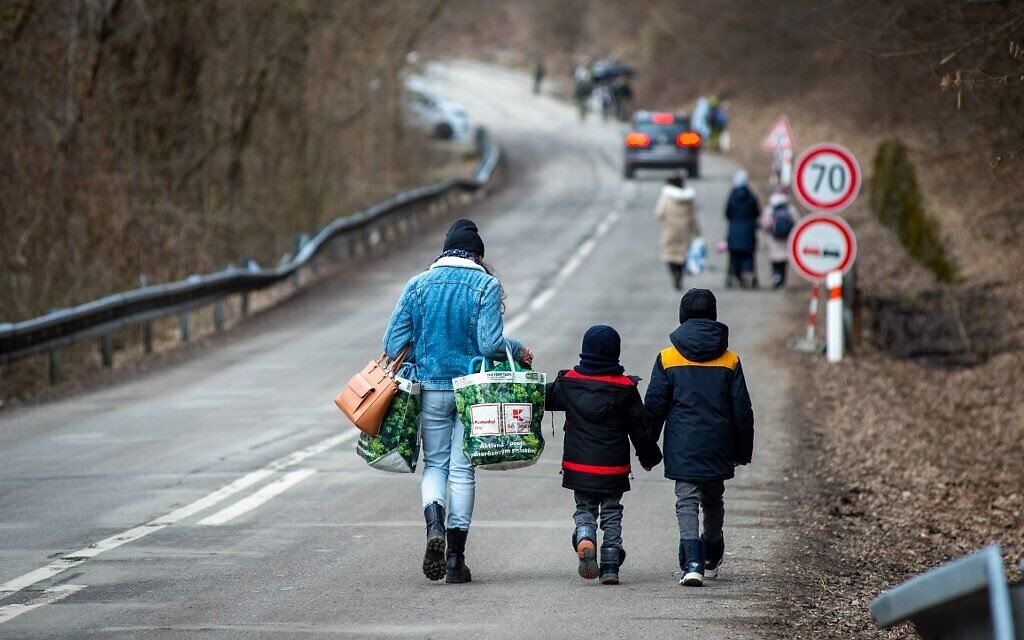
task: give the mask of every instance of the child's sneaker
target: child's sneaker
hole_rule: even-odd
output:
[[[724,556],[724,538],[712,543],[707,542],[702,535],[703,546],[705,557],[705,567],[704,576],[707,578],[718,578],[719,572]]]
[[[585,579],[596,579],[599,575],[599,567],[597,557],[597,551],[595,542],[596,536],[596,529],[589,527],[578,527],[575,532],[573,538],[574,548],[578,557],[578,574]]]
[[[703,586],[705,564],[701,539],[681,540],[679,547],[679,562],[682,575],[678,584],[685,586]]]

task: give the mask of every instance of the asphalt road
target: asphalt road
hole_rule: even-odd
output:
[[[782,298],[770,292],[741,292],[722,289],[724,260],[713,254],[712,271],[690,279],[687,285],[712,287],[719,295],[720,318],[731,326],[732,346],[743,360],[758,419],[754,463],[726,486],[726,559],[721,578],[703,589],[684,589],[675,583],[677,535],[672,482],[640,469],[625,503],[624,538],[629,555],[617,588],[579,579],[569,541],[573,503],[558,474],[562,441],[554,436],[539,464],[523,470],[479,473],[476,511],[467,551],[475,582],[464,586],[429,582],[420,574],[423,528],[417,476],[371,471],[353,452],[355,436],[330,401],[348,374],[376,352],[390,311],[407,278],[427,266],[440,249],[444,222],[370,272],[324,284],[183,363],[110,388],[37,407],[0,413],[0,638],[266,638],[335,637],[486,638],[761,637],[758,628],[784,539],[785,497],[777,488],[788,451],[786,413],[791,383],[771,358],[770,341],[779,336]],[[619,167],[620,126],[593,120],[580,124],[570,106],[530,95],[526,77],[469,63],[434,71],[449,95],[467,104],[475,118],[489,126],[508,154],[507,187],[472,210],[508,294],[506,325],[536,353],[535,369],[552,373],[575,363],[582,334],[591,323],[610,323],[622,333],[626,370],[644,377],[676,324],[678,297],[658,256],[654,205],[661,179],[654,173],[626,183]],[[725,233],[721,215],[734,164],[709,154],[695,186],[705,235],[712,244]]]

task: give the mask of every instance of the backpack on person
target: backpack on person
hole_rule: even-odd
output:
[[[793,230],[795,223],[789,209],[788,203],[781,203],[774,206],[772,210],[772,220],[770,232],[773,237],[780,240],[785,240]]]

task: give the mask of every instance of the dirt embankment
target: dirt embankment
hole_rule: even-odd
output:
[[[806,393],[799,398],[801,446],[789,474],[791,491],[798,498],[791,522],[796,532],[786,573],[793,577],[778,599],[777,630],[780,636],[812,638],[915,637],[909,627],[886,632],[875,629],[866,606],[880,591],[911,576],[994,541],[1002,545],[1010,576],[1015,576],[1014,562],[1024,556],[1024,407],[1024,373],[1021,369],[1024,323],[1018,311],[1024,304],[1024,285],[1020,283],[1021,246],[1007,242],[1005,234],[978,241],[979,230],[995,226],[1001,214],[993,210],[986,191],[977,188],[951,189],[947,183],[970,182],[960,173],[962,162],[926,160],[917,163],[928,210],[937,213],[963,281],[942,286],[934,275],[908,256],[893,232],[882,225],[868,208],[866,192],[845,216],[857,230],[859,244],[858,279],[866,309],[856,352],[839,365],[828,365],[822,357],[784,356]],[[867,170],[879,136],[864,136],[862,129],[843,118],[825,119],[806,104],[759,104],[736,101],[734,112],[736,151],[764,182],[767,164],[758,141],[779,111],[789,113],[800,146],[831,139],[853,147]],[[807,297],[801,288],[790,293],[797,328]],[[974,174],[974,180],[983,184],[987,176]],[[962,222],[976,215],[977,225]]]

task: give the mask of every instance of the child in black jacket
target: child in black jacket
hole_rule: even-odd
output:
[[[650,470],[662,460],[656,440],[645,427],[642,402],[637,386],[638,378],[625,376],[624,369],[619,362],[620,336],[611,326],[597,325],[590,328],[584,336],[580,363],[571,370],[563,371],[547,387],[546,410],[566,412],[564,448],[562,467],[563,487],[574,490],[576,506],[572,544],[579,561],[578,571],[581,577],[591,579],[598,577],[598,568],[602,584],[619,584],[618,570],[625,558],[621,537],[622,494],[630,489],[630,438],[644,469]],[[598,567],[596,546],[598,517],[604,534]]]
[[[676,481],[676,512],[680,530],[679,563],[683,574],[679,584],[689,586],[703,586],[704,577],[717,577],[724,554],[724,481],[733,477],[735,466],[750,463],[753,445],[753,412],[740,361],[736,354],[728,350],[728,326],[717,321],[716,299],[710,290],[692,288],[683,296],[680,306],[680,325],[670,336],[672,344],[657,356],[645,398],[646,420],[657,440],[664,424],[665,476]],[[700,536],[698,516],[701,507],[704,515],[704,534]]]

